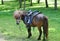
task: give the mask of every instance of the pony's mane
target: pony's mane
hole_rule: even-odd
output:
[[[23,10],[19,10],[19,14],[25,15],[27,12]]]
[[[17,10],[15,11],[14,12],[14,16],[19,16],[26,15],[27,12],[23,10]]]

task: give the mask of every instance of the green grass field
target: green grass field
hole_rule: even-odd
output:
[[[37,28],[34,29],[34,32],[32,27],[32,37],[30,39],[27,39],[27,30],[23,22],[21,21],[20,26],[22,27],[20,28],[16,24],[14,17],[13,17],[13,13],[16,9],[18,9],[19,6],[17,6],[18,4],[17,2],[16,5],[11,5],[12,3],[9,3],[9,4],[5,3],[5,4],[0,6],[0,33],[2,33],[6,41],[39,41],[37,39],[39,34]],[[39,10],[40,11],[43,12],[44,15],[48,16],[48,22],[49,22],[49,37],[48,37],[48,41],[60,41],[60,8],[58,8],[58,10],[54,10],[54,8],[53,7],[45,8],[45,7],[38,7],[38,4],[34,4],[37,5],[37,7],[31,6],[31,8],[30,7],[28,8],[27,6],[26,10],[32,9],[32,10]],[[42,38],[43,38],[43,35],[42,35]],[[14,4],[14,2],[13,3]],[[5,7],[6,6],[6,7]],[[10,6],[10,7],[9,6]],[[8,7],[9,7],[9,8]],[[42,40],[41,41],[42,41]]]

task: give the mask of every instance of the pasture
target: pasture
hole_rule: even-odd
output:
[[[29,39],[27,39],[27,30],[23,22],[21,21],[20,25],[21,27],[20,29],[16,24],[15,20],[13,16],[13,12],[17,9],[19,9],[17,6],[18,3],[15,4],[17,5],[11,5],[12,3],[8,4],[4,3],[6,4],[0,6],[0,34],[1,32],[3,36],[6,41],[38,41],[37,39],[39,34],[37,28],[34,29],[34,31],[32,27],[32,37]],[[34,10],[38,10],[42,12],[43,12],[44,15],[48,16],[49,28],[48,41],[60,41],[60,8],[58,6],[58,10],[54,10],[54,8],[52,7],[47,8],[43,7],[37,7],[31,6],[31,9],[30,7],[28,8],[27,6],[26,10],[30,10],[28,9]],[[35,5],[39,6],[36,4],[35,4]],[[42,41],[42,40],[38,40],[40,41]],[[43,39],[43,34],[42,37]],[[13,4],[14,4],[15,3],[13,3]],[[43,5],[43,4],[42,3],[42,5]],[[10,5],[10,8],[9,6]]]

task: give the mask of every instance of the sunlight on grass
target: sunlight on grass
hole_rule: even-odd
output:
[[[32,27],[32,37],[29,39],[27,39],[28,34],[27,31],[25,24],[21,21],[20,26],[20,27],[16,25],[16,22],[13,16],[13,12],[17,9],[22,9],[24,8],[19,8],[19,6],[18,2],[4,2],[4,5],[0,5],[0,31],[4,36],[7,41],[39,41],[37,40],[39,33],[39,32],[37,28],[34,29],[34,31]],[[58,7],[58,10],[54,10],[53,3],[51,7],[51,4],[49,4],[49,8],[45,8],[45,4],[41,2],[40,4],[33,3],[33,6],[31,6],[30,7],[29,2],[25,3],[27,4],[26,7],[27,12],[30,8],[33,12],[33,10],[38,10],[42,12],[44,12],[42,13],[48,17],[49,30],[48,34],[49,32],[48,37],[49,35],[48,39],[49,37],[48,41],[59,41],[60,39],[60,32],[59,34],[60,30],[59,27],[60,29],[60,7]],[[43,40],[43,36],[42,34],[42,38]],[[15,3],[16,3],[16,4],[15,5]],[[13,5],[12,6],[12,4],[13,4]],[[41,41],[42,41],[42,40],[41,39]]]
[[[4,12],[9,12],[11,10],[4,10]]]
[[[50,29],[49,27],[49,31],[55,32],[56,30],[56,29],[51,27]]]

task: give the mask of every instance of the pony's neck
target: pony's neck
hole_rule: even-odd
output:
[[[24,21],[25,15],[22,15],[21,20],[25,23]]]

